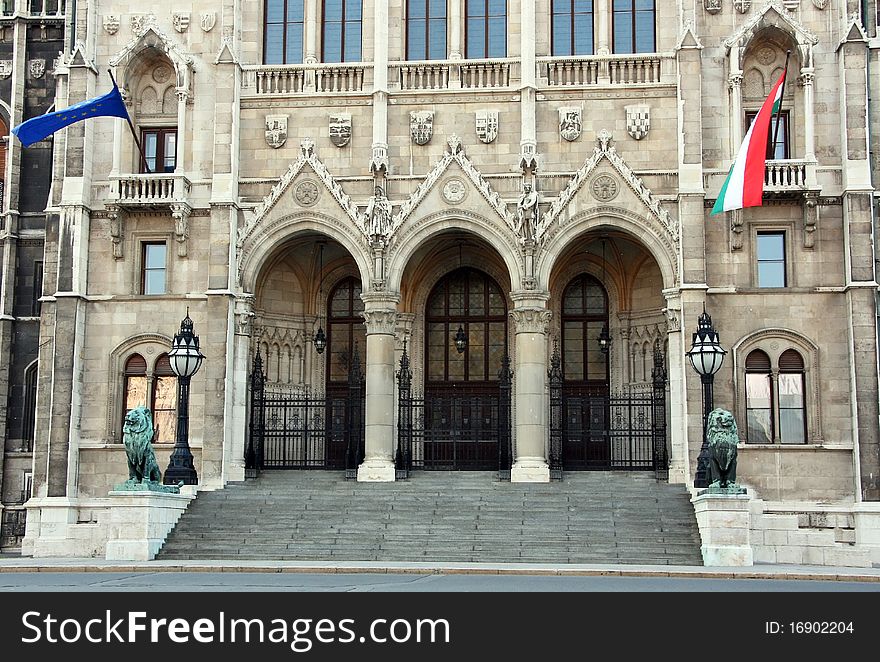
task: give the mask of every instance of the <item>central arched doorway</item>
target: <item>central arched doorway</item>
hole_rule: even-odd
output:
[[[423,468],[439,470],[497,470],[499,465],[499,428],[505,414],[502,410],[500,375],[506,354],[507,340],[507,303],[499,284],[485,272],[471,268],[460,268],[448,274],[437,283],[428,297],[425,313],[425,406]]]

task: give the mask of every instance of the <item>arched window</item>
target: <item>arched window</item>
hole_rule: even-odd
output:
[[[302,63],[303,57],[304,0],[265,0],[264,25],[264,55],[263,59],[265,64],[293,64]]]
[[[366,331],[363,318],[364,304],[360,296],[362,290],[360,280],[350,277],[340,282],[331,292],[328,302],[328,344],[329,352],[327,364],[327,377],[328,385],[347,385],[353,351],[356,343],[360,355],[362,369],[366,348]]]
[[[23,419],[22,424],[23,428],[22,433],[23,444],[28,450],[32,450],[35,437],[36,407],[38,368],[38,364],[35,360],[25,371],[24,378],[24,396]]]
[[[780,356],[778,364],[779,368],[778,386],[779,398],[779,418],[780,440],[783,443],[799,444],[806,443],[805,371],[803,357],[796,351],[790,348]]]
[[[769,356],[761,350],[755,350],[750,353],[746,360],[746,398],[747,420],[747,441],[751,443],[772,443],[775,437],[774,430],[773,397],[771,362]]]
[[[594,13],[593,0],[552,0],[551,12],[552,30],[551,38],[552,44],[552,55],[556,56],[579,55],[592,55],[594,51]]]
[[[479,383],[497,385],[502,362],[506,349],[507,327],[507,308],[505,299],[498,284],[484,272],[463,267],[449,274],[437,284],[429,297],[426,314],[426,350],[427,382],[434,385],[452,384],[466,382],[472,385]],[[464,352],[459,353],[455,343],[455,337],[460,327],[468,338]]]
[[[120,425],[124,423],[125,415],[133,409],[139,406],[148,406],[148,399],[147,364],[144,358],[139,354],[133,354],[126,362],[124,370],[124,397],[123,416]]]
[[[168,355],[163,353],[158,359],[155,365],[153,376],[152,395],[152,405],[153,423],[158,433],[153,443],[174,443],[176,437],[177,415],[177,379],[172,369]]]
[[[447,54],[446,36],[447,10],[446,0],[407,0],[407,46],[406,51],[408,60],[446,59]]]
[[[656,51],[655,6],[655,0],[613,0],[613,52],[618,53],[651,53]]]
[[[466,58],[501,58],[506,56],[507,28],[507,0],[467,0],[466,5],[467,18],[466,25]]]
[[[606,386],[609,380],[608,365],[608,357],[600,351],[599,337],[604,326],[608,325],[608,300],[604,287],[592,276],[585,274],[577,277],[567,286],[563,295],[562,325],[563,329],[562,340],[563,369],[566,382],[578,382]],[[637,351],[634,357],[634,364],[644,366],[641,351]]]
[[[323,28],[322,49],[324,62],[355,62],[361,60],[362,29],[362,0],[325,0],[323,7]]]

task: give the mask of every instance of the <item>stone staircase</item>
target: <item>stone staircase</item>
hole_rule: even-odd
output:
[[[257,480],[228,485],[224,490],[200,493],[172,532],[157,558],[167,560],[274,560],[585,563],[702,565],[698,528],[686,488],[657,482],[650,473],[566,473],[564,481],[538,485],[513,484],[498,481],[493,473],[461,472],[417,472],[408,481],[389,484],[366,484],[343,480],[342,473],[294,471],[263,472]]]

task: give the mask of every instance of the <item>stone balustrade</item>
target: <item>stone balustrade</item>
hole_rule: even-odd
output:
[[[130,206],[153,206],[188,201],[191,189],[191,184],[185,176],[172,174],[136,174],[112,178],[111,199],[118,200],[119,204]]]
[[[609,84],[613,85],[658,84],[663,82],[664,66],[667,62],[674,67],[674,57],[666,54],[633,54],[627,55],[559,57],[544,57],[538,58],[539,75],[547,80],[547,85],[553,87],[562,87],[569,86],[576,87]]]
[[[787,160],[767,160],[765,170],[765,192],[782,192],[802,190],[807,190],[807,169],[810,164],[806,161],[786,159]]]
[[[244,67],[245,77],[244,83],[245,93],[260,96],[291,95],[316,93],[326,94],[358,93],[367,91],[368,74],[372,69],[372,63],[344,63],[338,64],[267,65]]]
[[[481,60],[448,60],[395,62],[390,64],[391,72],[390,80],[397,81],[400,91],[409,91],[459,89],[476,89],[509,88],[515,75],[516,59],[483,59]]]
[[[0,0],[0,17],[11,17],[16,15],[35,18],[52,19],[56,19],[61,20],[65,18],[66,4],[66,0]]]

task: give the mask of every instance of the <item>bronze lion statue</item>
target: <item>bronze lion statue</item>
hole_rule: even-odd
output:
[[[130,411],[126,414],[123,428],[123,441],[126,451],[129,473],[129,480],[138,483],[153,482],[157,483],[161,482],[161,474],[151,442],[154,435],[152,415],[148,408],[141,406]]]
[[[739,439],[737,424],[732,413],[724,409],[716,408],[709,415],[707,425],[707,437],[710,459],[710,471],[709,482],[711,487],[728,488],[736,488],[737,446]]]

